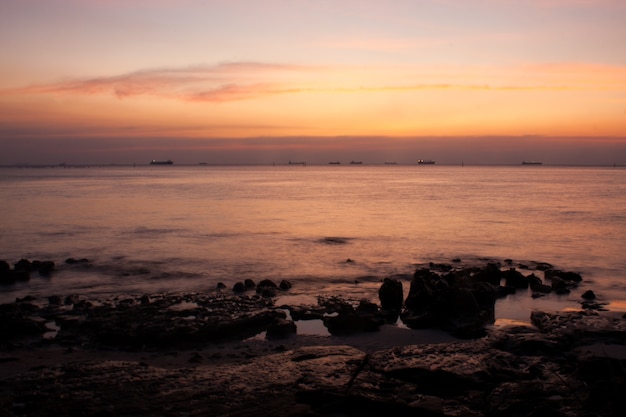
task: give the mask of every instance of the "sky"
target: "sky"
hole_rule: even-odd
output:
[[[77,163],[102,164],[146,163],[152,159],[171,159],[178,163],[282,163],[292,159],[314,163],[359,160],[369,163],[414,163],[418,159],[434,159],[442,163],[519,163],[523,160],[540,160],[547,164],[626,164],[626,0],[49,0],[0,0],[0,165]]]

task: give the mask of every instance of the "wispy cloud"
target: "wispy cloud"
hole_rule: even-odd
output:
[[[273,85],[277,82],[272,81],[290,74],[296,74],[309,68],[288,65],[259,63],[238,62],[221,64],[214,66],[196,66],[176,68],[163,68],[144,70],[114,76],[67,80],[52,83],[28,86],[4,91],[4,94],[74,94],[81,95],[112,94],[120,99],[136,96],[147,95],[193,101],[227,101],[249,99],[280,90]]]
[[[234,62],[210,66],[195,66],[144,70],[115,76],[69,80],[6,90],[0,94],[33,95],[112,95],[120,99],[142,96],[149,96],[191,102],[209,102],[216,103],[258,99],[276,95],[323,93],[358,93],[407,92],[423,90],[508,91],[553,91],[626,89],[626,68],[582,65],[536,65],[498,70],[491,69],[490,74],[450,67],[438,76],[433,69],[417,68],[413,70],[390,68],[327,67],[247,62]],[[498,73],[507,72],[507,78],[498,79]],[[508,78],[513,79],[515,83],[500,81]],[[412,80],[427,80],[423,82],[412,82]],[[389,79],[399,79],[389,84]]]

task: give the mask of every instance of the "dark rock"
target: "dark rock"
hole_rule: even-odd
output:
[[[235,283],[232,290],[237,293],[240,293],[245,292],[246,288],[243,282],[238,282],[236,283]]]
[[[570,292],[568,288],[567,282],[558,276],[552,276],[551,279],[551,288],[555,293],[560,294],[566,294]]]
[[[11,285],[15,283],[16,281],[16,279],[12,272],[9,273],[0,275],[0,285]]]
[[[457,336],[467,338],[484,336],[484,325],[493,323],[495,319],[495,310],[496,290],[490,283],[481,281],[472,282],[467,279],[455,279],[452,284],[433,272],[425,269],[420,269],[415,272],[405,304],[405,308],[401,314],[401,318],[406,325],[412,328],[439,328],[450,331]]]
[[[339,245],[348,243],[348,239],[347,238],[337,237],[326,237],[321,240],[321,243],[336,245]]]
[[[514,268],[511,268],[503,273],[503,277],[505,281],[505,286],[512,287],[518,289],[525,289],[529,287],[529,283],[526,277]]]
[[[323,308],[325,313],[349,313],[354,311],[353,306],[347,301],[340,297],[334,296],[332,297],[318,297],[318,302],[319,306]]]
[[[542,332],[548,334],[559,334],[569,338],[573,336],[570,343],[584,344],[586,339],[600,338],[605,341],[613,340],[619,343],[626,343],[626,321],[609,317],[601,316],[594,312],[588,312],[584,311],[576,312],[552,313],[537,311],[533,311],[530,316],[532,323]]]
[[[596,297],[595,293],[591,290],[586,290],[581,296],[583,299],[588,300],[592,300],[596,298]]]
[[[323,318],[325,310],[323,307],[299,306],[283,306],[283,308],[288,309],[292,318],[296,321],[305,320],[320,320]]]
[[[397,316],[401,311],[404,298],[402,282],[394,279],[385,278],[381,286],[378,291],[379,298],[381,303],[381,309],[389,314]]]
[[[346,345],[290,347],[291,342],[250,351],[252,344],[234,345],[234,351],[205,352],[206,344],[247,334],[271,328],[282,316],[269,312],[272,301],[258,297],[153,296],[149,306],[132,301],[123,312],[107,301],[94,306],[90,314],[72,315],[54,308],[61,330],[54,343],[68,343],[65,357],[50,355],[46,345],[40,351],[27,349],[26,356],[14,348],[29,337],[16,341],[0,358],[4,370],[20,363],[14,358],[33,357],[49,362],[14,376],[0,372],[0,398],[9,415],[166,415],[214,415],[247,416],[360,416],[391,415],[397,417],[489,416],[548,417],[621,416],[626,408],[626,320],[585,312],[561,313],[532,312],[531,319],[535,327],[523,326],[490,329],[487,337],[472,341],[399,346],[367,353]],[[25,302],[0,305],[0,328],[45,312]],[[173,351],[180,352],[180,364],[162,367],[150,365],[151,359]],[[198,319],[186,320],[187,313],[168,308],[182,300],[202,306],[192,312]],[[122,361],[111,359],[111,346],[143,351]],[[326,303],[343,311],[358,312],[336,297]],[[72,355],[72,346],[85,343],[90,349],[81,349],[80,356],[88,361]],[[457,283],[439,291],[458,290]],[[207,361],[211,366],[189,366]],[[0,343],[5,345],[4,331]]]
[[[554,277],[558,277],[569,284],[573,284],[578,283],[582,281],[582,276],[579,274],[574,272],[570,272],[559,270],[551,269],[544,271],[545,279],[554,279]]]
[[[154,348],[189,347],[210,343],[243,339],[254,336],[264,331],[278,319],[287,317],[283,311],[267,309],[272,304],[263,298],[232,297],[198,298],[201,296],[153,296],[151,303],[143,304],[136,302],[127,303],[124,308],[115,308],[105,303],[95,305],[84,299],[74,305],[71,317],[56,318],[61,330],[57,338],[89,339],[91,344],[124,348],[136,348],[144,346]],[[182,303],[198,304],[197,308],[181,310],[169,307]],[[187,318],[191,315],[195,316],[194,321]]]
[[[605,307],[606,303],[600,303],[590,300],[585,300],[581,302],[581,307],[585,310],[606,311]]]
[[[67,295],[64,300],[64,304],[67,305],[77,304],[79,301],[80,300],[78,295]]]
[[[14,266],[14,274],[18,274],[17,279],[23,279],[28,276],[29,276],[31,272],[36,271],[43,276],[48,276],[54,269],[55,265],[53,261],[42,261],[36,260],[32,261],[32,262],[26,259],[20,259]]]
[[[421,269],[415,271],[413,279],[411,282],[409,292],[405,301],[405,308],[416,313],[420,313],[428,310],[432,305],[436,303],[434,283],[440,280],[440,277],[436,274],[427,269]]]
[[[38,271],[39,275],[44,276],[49,276],[55,268],[55,263],[52,261],[34,261],[32,264],[34,268]]]
[[[12,274],[14,281],[22,281],[24,282],[30,280],[30,271],[20,270],[14,270]]]
[[[0,261],[0,285],[9,285],[15,283],[16,279],[13,272],[10,267],[9,263],[5,261],[1,260],[3,261]]]
[[[32,263],[29,260],[25,259],[20,259],[14,266],[14,271],[19,272],[31,272],[33,269]]]
[[[516,289],[512,287],[502,286],[497,286],[499,287],[495,287],[496,295],[497,298],[503,298],[509,295],[511,295],[516,293]]]
[[[48,297],[48,303],[51,305],[61,305],[63,302],[62,298],[60,296],[54,295]]]
[[[480,269],[473,277],[474,280],[477,281],[487,282],[495,286],[499,286],[502,278],[503,274],[498,265],[494,263],[488,263],[485,267]]]
[[[245,279],[244,282],[244,286],[246,290],[249,290],[255,288],[256,286],[255,282],[251,279]]]
[[[444,321],[444,328],[449,330],[455,336],[461,338],[472,338],[481,337],[486,334],[484,327],[487,324],[492,324],[495,320],[494,316],[495,292],[486,287],[482,290],[477,289],[474,291],[467,289],[460,289],[450,292],[444,299],[444,304],[448,305],[446,317]],[[492,303],[491,307],[481,304],[481,299],[487,302],[482,304],[487,304]]]
[[[85,264],[89,263],[89,260],[85,258],[76,259],[74,258],[69,258],[64,261],[66,262],[64,263],[73,265],[76,264]]]
[[[535,268],[538,270],[542,271],[546,271],[552,269],[553,269],[553,265],[550,264],[545,262],[535,262]]]
[[[268,298],[275,297],[279,294],[277,288],[269,287],[257,287],[256,291],[260,296]]]
[[[368,314],[375,315],[379,313],[379,309],[377,305],[367,300],[361,300],[358,305],[356,309],[356,312],[362,314]]]
[[[278,287],[273,281],[268,279],[263,279],[257,286],[257,288],[266,288],[264,287],[273,288],[278,288]]]
[[[227,288],[225,284],[221,282],[218,282],[216,286],[216,289],[219,290],[223,290]]]
[[[365,332],[377,331],[384,322],[381,316],[377,314],[364,313],[356,311],[345,311],[333,316],[324,316],[323,319],[324,326],[328,329],[329,333],[336,336],[343,335],[348,335]]]
[[[448,272],[452,270],[452,266],[448,264],[442,263],[437,263],[430,262],[428,267],[432,270],[435,270],[443,272]]]
[[[266,334],[266,338],[269,340],[275,340],[284,339],[293,336],[297,333],[297,326],[293,321],[280,318],[272,323],[267,329]]]
[[[17,303],[5,304],[0,305],[0,333],[2,337],[0,340],[0,344],[24,337],[29,336],[42,335],[46,330],[45,323],[35,317],[30,316],[37,311],[38,307],[32,304],[15,302]]]
[[[286,291],[292,288],[292,285],[290,281],[285,280],[281,280],[279,287],[281,290]]]
[[[272,281],[268,279],[260,281],[256,288],[256,293],[264,297],[275,297],[278,292],[278,286]]]
[[[347,335],[370,331],[377,331],[384,322],[378,311],[378,306],[366,300],[362,300],[356,309],[349,303],[338,297],[331,297],[329,298],[319,298],[318,303],[327,310],[325,314],[321,317],[324,325],[332,335]]]
[[[543,285],[543,283],[541,279],[533,273],[532,274],[526,277],[528,284],[533,291],[534,291],[539,287]]]
[[[538,294],[544,295],[545,294],[550,294],[548,293],[552,292],[552,287],[547,285],[541,284],[542,285],[537,285],[532,288],[533,292],[534,292],[533,295]]]

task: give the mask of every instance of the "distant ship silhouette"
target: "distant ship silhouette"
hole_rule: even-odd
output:
[[[173,163],[173,161],[171,160],[162,161],[156,160],[152,160],[150,163],[150,165],[172,165]]]

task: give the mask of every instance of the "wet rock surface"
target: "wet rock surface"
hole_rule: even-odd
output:
[[[580,282],[580,275],[554,270],[550,264],[538,263],[528,276],[507,264],[472,268],[435,264],[416,270],[407,298],[402,304],[402,285],[390,278],[381,282],[380,306],[370,301],[319,296],[317,306],[275,306],[274,294],[291,289],[291,283],[279,285],[271,282],[247,283],[233,295],[224,287],[214,294],[149,294],[119,297],[109,300],[92,300],[76,295],[50,297],[44,300],[28,297],[0,306],[0,415],[17,416],[109,415],[348,416],[621,416],[626,406],[626,318],[603,314],[589,304],[594,297],[586,297],[580,312],[528,312],[532,325],[493,329],[493,304],[501,288],[557,287],[564,291]],[[414,343],[388,341],[389,318],[400,314],[408,326],[444,329],[468,339],[429,339]],[[320,320],[333,336],[321,337],[298,335],[297,328],[304,320]],[[543,284],[536,271],[545,271],[552,285]],[[419,330],[404,330],[405,336]]]
[[[4,415],[133,415],[326,416],[371,416],[384,414],[401,416],[618,416],[625,408],[626,320],[600,316],[592,312],[553,313],[537,313],[532,316],[538,327],[516,327],[490,331],[485,338],[462,342],[400,346],[368,353],[349,345],[322,345],[298,346],[282,351],[277,349],[237,361],[227,361],[227,350],[220,356],[207,357],[193,351],[188,361],[174,366],[162,366],[155,360],[110,360],[99,358],[96,350],[90,359],[41,366],[0,381],[0,402]],[[179,350],[176,355],[190,354]]]

